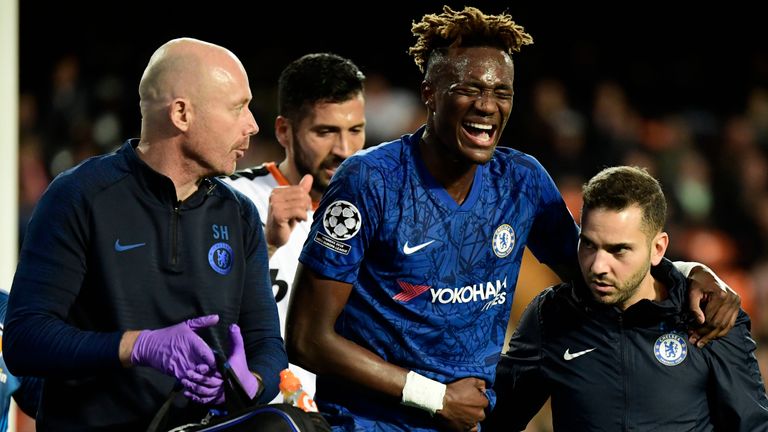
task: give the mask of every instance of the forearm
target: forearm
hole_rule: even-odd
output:
[[[263,403],[267,403],[273,399],[277,394],[279,390],[279,372],[288,367],[288,362],[282,339],[278,333],[277,337],[261,339],[255,346],[254,354],[248,356],[248,363],[250,371],[258,378],[264,390],[259,396],[258,401]]]
[[[85,331],[72,324],[73,311],[87,272],[88,253],[85,246],[88,242],[88,203],[82,200],[76,181],[69,177],[62,177],[53,182],[38,204],[33,218],[30,222],[16,271],[9,301],[5,332],[3,336],[3,353],[10,370],[17,375],[52,376],[63,378],[90,375],[103,370],[120,368],[119,349],[122,332],[116,329],[112,332]]]
[[[10,371],[19,377],[27,375],[46,377],[55,376],[59,378],[83,376],[110,369],[122,367],[119,355],[122,333],[118,332],[107,333],[82,331],[54,318],[21,315],[7,324],[3,339],[3,353]]]
[[[141,331],[126,331],[122,336],[120,340],[119,349],[119,359],[121,364],[125,367],[129,367],[132,365],[131,360],[131,354],[137,338],[140,332]]]
[[[334,375],[376,391],[400,399],[408,370],[389,363],[375,353],[337,333],[335,329],[335,324],[348,301],[353,284],[329,279],[319,275],[301,263],[297,269],[293,295],[290,302],[286,326],[286,345],[291,362],[318,374]]]
[[[266,255],[266,245],[263,235],[254,252],[249,258],[247,266],[248,272],[238,321],[245,343],[245,351],[247,355],[249,370],[256,374],[262,383],[264,390],[259,397],[260,402],[268,402],[277,395],[279,382],[279,372],[288,367],[288,361],[283,340],[280,331],[280,323],[268,273],[268,259]]]
[[[497,396],[497,403],[487,422],[495,428],[501,428],[503,424],[510,430],[523,430],[545,403],[550,395],[547,378],[541,374],[536,362],[521,358],[519,352],[513,352],[513,358],[503,354],[497,369],[496,380],[493,387]]]
[[[709,275],[715,282],[718,285],[722,288],[728,285],[723,281],[707,266],[698,262],[674,261],[673,262],[674,267],[683,274],[687,278],[693,279],[702,275]],[[698,269],[700,271],[693,271]]]
[[[301,343],[301,349],[290,350],[291,361],[300,366],[317,374],[332,374],[399,400],[402,396],[408,370],[387,362],[377,355],[355,343],[334,333],[324,336],[314,336]]]
[[[4,356],[10,370],[18,376],[53,376],[64,378],[89,375],[99,371],[120,368],[119,348],[122,331],[109,332],[84,331],[64,319],[71,309],[76,293],[66,287],[79,286],[80,280],[75,271],[65,266],[60,266],[55,279],[53,273],[54,264],[41,259],[35,260],[28,259],[19,265],[10,298],[6,326],[3,338]]]

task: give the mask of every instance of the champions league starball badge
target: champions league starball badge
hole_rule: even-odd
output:
[[[340,200],[332,203],[328,206],[323,216],[323,225],[326,233],[334,239],[342,241],[347,240],[355,236],[361,228],[361,218],[358,210],[351,202]]]
[[[659,362],[667,366],[675,366],[683,362],[687,355],[687,347],[685,339],[681,336],[675,333],[668,333],[659,337],[654,344],[654,355]]]

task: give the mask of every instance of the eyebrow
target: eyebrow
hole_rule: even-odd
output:
[[[606,250],[614,250],[620,248],[632,248],[634,244],[627,242],[621,242],[617,243],[612,243],[601,245],[602,248]],[[586,236],[582,233],[580,233],[579,236],[580,239],[585,240],[593,244],[597,244],[595,241]]]
[[[358,123],[348,127],[341,127],[337,125],[327,124],[318,124],[314,125],[309,129],[312,130],[317,130],[324,129],[337,130],[357,128],[364,127],[365,125],[365,121]]]

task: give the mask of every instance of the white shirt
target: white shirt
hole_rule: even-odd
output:
[[[309,233],[314,211],[308,211],[306,221],[299,221],[295,226],[287,243],[276,250],[269,261],[270,276],[277,305],[280,322],[281,336],[285,339],[285,326],[289,301],[300,254],[304,243]],[[254,203],[258,211],[264,227],[267,216],[270,192],[278,186],[289,186],[290,184],[272,161],[259,166],[239,171],[230,177],[223,180],[251,199]],[[304,390],[308,393],[310,397],[314,397],[315,389],[315,375],[293,364],[289,364],[289,367],[300,381]],[[283,403],[283,397],[281,393],[271,403]]]

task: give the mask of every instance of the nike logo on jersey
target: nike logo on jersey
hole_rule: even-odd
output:
[[[433,240],[428,242],[424,243],[411,247],[408,244],[408,240],[403,247],[403,250],[404,254],[409,255],[414,253],[428,246],[436,240]]]
[[[114,245],[114,249],[118,252],[122,252],[141,247],[146,245],[146,243],[137,243],[133,244],[121,245],[119,239],[117,239]]]
[[[581,351],[571,354],[568,348],[566,350],[563,356],[564,360],[569,361],[588,353],[593,351],[597,348],[594,348],[590,349]]]

